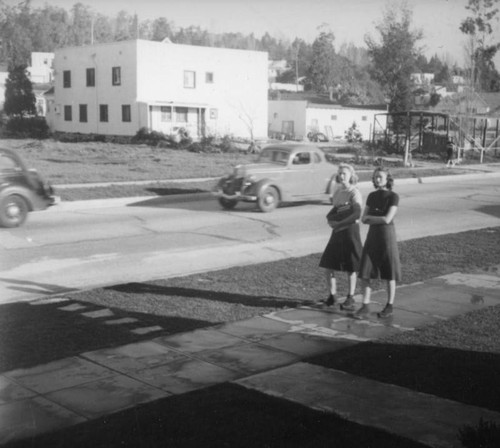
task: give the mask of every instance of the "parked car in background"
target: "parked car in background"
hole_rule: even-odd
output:
[[[281,202],[292,202],[318,200],[329,200],[334,187],[337,166],[327,161],[322,150],[315,146],[298,143],[285,143],[264,147],[258,157],[256,163],[236,166],[234,172],[220,179],[214,191],[223,209],[233,209],[239,201],[248,202],[255,202],[260,210],[264,212],[269,212],[275,209]]]
[[[51,185],[44,181],[35,169],[28,169],[22,160],[15,152],[8,149],[0,148],[0,227],[16,227],[22,225],[25,221],[29,212],[39,210],[43,210],[56,203],[58,200]]]

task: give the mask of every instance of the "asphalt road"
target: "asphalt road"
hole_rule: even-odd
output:
[[[330,208],[327,204],[308,204],[284,206],[272,213],[262,214],[249,204],[243,204],[231,212],[221,210],[216,201],[206,196],[185,198],[157,197],[159,198],[63,204],[48,211],[32,213],[24,227],[0,230],[0,303],[32,299],[76,289],[87,289],[99,286],[171,277],[321,252],[330,234],[324,217]],[[500,173],[423,179],[423,183],[399,181],[394,189],[400,196],[400,207],[396,220],[398,238],[402,240],[500,225]],[[364,200],[373,187],[364,182],[360,187]],[[362,225],[363,237],[368,228]]]

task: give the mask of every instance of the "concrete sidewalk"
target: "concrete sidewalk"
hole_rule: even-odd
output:
[[[0,444],[13,440],[24,439],[106,415],[147,402],[233,380],[243,386],[329,412],[360,424],[378,428],[433,447],[459,447],[457,436],[458,427],[480,419],[500,422],[499,413],[307,363],[305,358],[334,351],[348,346],[402,332],[481,308],[500,304],[500,265],[479,274],[450,274],[423,282],[398,288],[394,317],[382,320],[375,316],[385,302],[385,291],[373,294],[373,312],[366,320],[356,320],[337,308],[304,307],[276,312],[268,315],[194,331],[156,338],[143,342],[83,353],[77,356],[26,369],[18,369],[0,374]],[[70,313],[84,313],[80,306],[62,297],[31,302],[32,306],[58,300],[61,308]],[[97,320],[104,325],[120,325],[109,309],[104,308],[88,317]]]

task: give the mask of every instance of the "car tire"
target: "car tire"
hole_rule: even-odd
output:
[[[19,195],[13,194],[2,199],[0,203],[0,226],[8,228],[18,227],[24,223],[28,214],[28,205],[25,199]]]
[[[259,195],[257,203],[259,209],[263,212],[270,212],[274,210],[278,207],[280,201],[279,194],[276,188],[272,187],[265,187]]]
[[[231,199],[221,198],[223,197],[219,198],[219,204],[226,210],[232,210],[236,206],[238,201],[233,199]]]

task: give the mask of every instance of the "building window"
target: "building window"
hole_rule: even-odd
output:
[[[108,105],[102,105],[102,103],[99,107],[99,116],[100,122],[108,122]]]
[[[90,87],[96,86],[95,85],[95,69],[93,68],[87,68],[86,71],[86,85]]]
[[[131,106],[129,105],[122,105],[122,121],[125,122],[131,122]]]
[[[112,85],[115,86],[121,85],[121,67],[112,67]]]
[[[86,122],[88,121],[87,106],[86,104],[80,104],[79,107],[79,121],[82,122]]]
[[[165,106],[161,106],[161,121],[164,122],[171,122],[172,120],[172,108],[170,107]]]
[[[276,112],[273,113],[273,118],[276,119],[278,118],[278,113]]]
[[[195,88],[196,86],[196,73],[193,71],[184,71],[184,87],[187,88]]]
[[[368,119],[368,117],[366,116],[362,116],[362,121],[367,121]]]
[[[206,78],[205,76],[206,82],[207,83],[213,83],[214,81],[214,76],[213,72],[206,72]]]
[[[66,88],[70,88],[71,86],[71,71],[67,70],[63,71],[63,87]]]
[[[188,108],[182,107],[178,107],[175,109],[176,115],[176,122],[181,122],[186,123],[188,120]]]
[[[331,115],[331,120],[333,121],[337,120],[337,115]]]
[[[218,110],[216,109],[210,109],[210,119],[217,119],[218,117]]]
[[[68,105],[65,105],[64,108],[64,120],[67,121],[72,121],[72,106]]]

